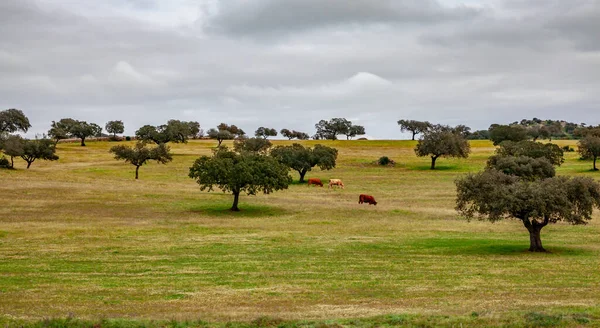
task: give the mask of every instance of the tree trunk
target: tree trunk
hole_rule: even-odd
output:
[[[137,180],[139,176],[138,174],[140,166],[136,166],[135,177],[136,181]]]
[[[85,143],[85,138],[81,138],[81,146],[86,146]]]
[[[529,231],[530,235],[530,246],[529,251],[532,252],[546,252],[542,245],[541,238],[541,227],[534,227],[533,229]]]
[[[432,156],[431,167],[430,169],[432,170],[436,169],[435,168],[436,161],[438,157],[436,156]]]
[[[412,140],[414,141],[415,140],[415,136],[417,133],[416,132],[412,132]]]
[[[299,171],[300,177],[299,183],[303,183],[305,182],[304,178],[306,173],[307,173],[307,170],[301,170],[303,171]]]
[[[597,156],[594,156],[593,163],[593,169],[594,171],[598,171],[598,169],[596,165],[597,160]]]
[[[9,157],[11,158],[11,168],[14,169],[14,156]]]
[[[33,162],[34,161],[27,161],[28,165],[27,164],[27,169],[31,168],[30,167]]]
[[[542,245],[541,236],[541,232],[542,228],[546,226],[549,222],[549,218],[545,218],[544,223],[539,223],[534,220],[530,222],[528,218],[523,220],[525,226],[528,230],[530,234],[530,245],[529,252],[547,252]]]
[[[239,197],[240,192],[233,192],[234,197],[234,201],[232,206],[230,210],[235,212],[239,212],[240,211],[238,207]]]
[[[218,147],[220,147],[222,143],[223,140],[222,139],[218,139]]]

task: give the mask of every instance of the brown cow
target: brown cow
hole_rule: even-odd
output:
[[[374,197],[369,195],[363,194],[362,193],[359,197],[359,204],[367,203],[370,205],[377,205],[377,203],[374,198]]]
[[[323,184],[321,180],[317,178],[309,178],[308,181],[308,186],[312,185],[316,185],[318,186],[323,187]]]
[[[344,189],[344,185],[341,179],[330,179],[329,182],[329,188],[333,188],[333,186],[339,186],[343,189]]]

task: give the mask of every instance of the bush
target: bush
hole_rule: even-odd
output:
[[[393,160],[386,156],[383,156],[382,158],[381,156],[377,162],[377,163],[382,166],[394,165],[396,163]]]
[[[564,152],[573,152],[576,150],[573,148],[568,145],[565,146],[561,148],[563,151]]]
[[[130,136],[126,136],[125,139],[127,141],[131,141],[131,137]]]
[[[10,168],[10,161],[4,156],[0,158],[0,168]]]

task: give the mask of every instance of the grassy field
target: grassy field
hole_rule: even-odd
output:
[[[35,162],[29,171],[21,159],[15,163],[18,170],[0,170],[0,324],[71,316],[93,321],[108,318],[143,320],[204,320],[217,323],[232,321],[247,322],[266,316],[298,323],[303,320],[344,325],[393,325],[395,317],[419,325],[501,325],[513,322],[535,325],[536,321],[587,326],[600,324],[600,214],[587,226],[551,225],[542,230],[542,240],[550,254],[529,254],[528,232],[516,221],[492,223],[462,220],[454,210],[454,179],[466,173],[480,170],[494,149],[489,141],[473,141],[470,159],[439,159],[437,171],[429,171],[429,158],[416,158],[413,141],[348,141],[320,142],[339,149],[338,167],[332,171],[310,171],[307,177],[342,178],[347,188],[340,191],[294,184],[287,190],[268,195],[241,196],[240,213],[228,212],[233,198],[229,194],[200,192],[196,183],[187,176],[189,167],[199,155],[210,154],[214,141],[192,141],[184,145],[171,145],[175,161],[166,165],[151,164],[140,169],[140,181],[134,181],[134,166],[113,160],[108,151],[112,142],[89,142],[87,148],[74,144],[58,144],[59,162]],[[567,160],[557,174],[593,176],[600,180],[600,174],[590,172],[591,162],[578,160],[577,153],[566,153]],[[360,192],[375,195],[377,207],[357,204]],[[385,154],[397,162],[396,167],[380,167],[372,163]],[[559,145],[575,145],[576,141],[558,141]],[[346,318],[371,318],[352,321]]]

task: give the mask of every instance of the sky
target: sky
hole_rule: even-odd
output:
[[[600,1],[596,0],[168,0],[1,0],[0,5],[0,109],[17,108],[23,110],[33,124],[29,136],[48,131],[51,121],[68,117],[104,125],[109,120],[123,120],[128,136],[144,124],[159,125],[171,119],[199,122],[205,131],[222,122],[236,125],[251,133],[259,126],[292,129],[314,134],[317,121],[341,116],[365,127],[369,139],[394,139],[410,137],[399,132],[398,119],[415,119],[450,125],[465,124],[475,130],[488,128],[491,123],[508,123],[526,118],[560,119],[578,123],[600,124]]]

